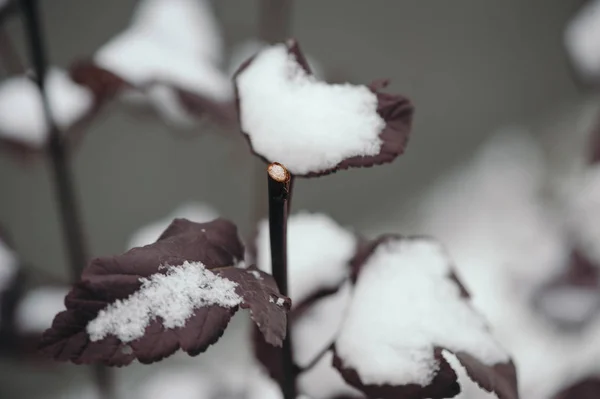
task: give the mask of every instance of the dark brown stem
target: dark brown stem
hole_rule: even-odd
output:
[[[277,163],[271,163],[268,168],[269,224],[272,272],[281,294],[289,296],[288,287],[287,264],[287,225],[288,205],[291,194],[290,190],[291,176],[285,167]],[[296,372],[293,359],[291,330],[288,316],[287,320],[286,337],[283,343],[282,354],[283,375],[282,388],[285,399],[296,399],[297,394],[296,383]]]
[[[6,31],[5,27],[0,26],[0,58],[2,61],[4,70],[11,75],[15,75],[24,73],[25,69],[19,57],[19,55],[10,37]]]
[[[45,118],[49,131],[47,150],[51,162],[56,194],[69,260],[72,281],[76,282],[79,278],[88,258],[83,226],[80,216],[78,200],[74,189],[68,151],[63,135],[53,119],[46,89],[45,81],[48,68],[45,47],[43,41],[41,22],[39,16],[37,0],[22,0],[21,4],[26,33],[29,44],[29,51],[39,89],[42,97]],[[94,371],[95,380],[99,392],[103,399],[109,399],[113,396],[109,371],[102,366],[95,366]]]
[[[293,3],[292,0],[260,0],[259,6],[258,27],[258,34],[260,39],[265,42],[271,44],[284,41],[288,38],[291,32],[292,7]],[[268,200],[265,197],[266,190],[262,187],[264,180],[264,162],[253,160],[253,164],[252,169],[254,182],[253,186],[254,194],[254,206],[251,212],[251,225],[256,226],[258,222],[266,216],[267,212],[266,205]]]

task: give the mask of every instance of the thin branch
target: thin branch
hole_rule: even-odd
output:
[[[68,250],[72,280],[76,281],[79,277],[84,266],[87,261],[87,246],[84,239],[82,223],[79,214],[79,206],[73,185],[67,150],[64,144],[63,136],[53,119],[46,89],[46,77],[48,68],[36,0],[22,0],[24,21],[29,44],[30,54],[35,74],[37,84],[41,92],[45,117],[49,131],[47,148],[52,167],[58,203]]]
[[[11,75],[23,74],[25,72],[25,68],[13,43],[8,33],[4,27],[0,26],[0,58],[2,61],[3,67],[6,72]]]
[[[62,133],[54,121],[45,85],[48,66],[38,8],[37,0],[21,0],[22,11],[29,47],[30,55],[43,104],[44,114],[49,131],[47,149],[51,162],[57,199],[69,258],[71,273],[71,278],[73,282],[78,280],[88,258],[83,226],[80,216],[78,200],[74,189],[68,149]],[[94,366],[94,379],[102,398],[108,399],[112,397],[112,384],[109,370],[102,366]]]
[[[272,44],[284,41],[290,36],[291,30],[292,12],[293,4],[292,0],[260,0],[259,6],[258,27],[258,35],[260,40]],[[266,206],[267,202],[265,195],[266,191],[263,186],[264,178],[264,162],[258,161],[253,157],[252,164],[253,183],[252,188],[254,190],[253,207],[251,211],[251,226],[256,226],[258,222],[266,216],[267,212]]]
[[[269,224],[272,270],[273,276],[282,295],[288,296],[287,255],[287,225],[288,203],[291,194],[290,189],[291,175],[283,165],[276,163],[271,163],[268,168]],[[296,382],[296,371],[293,359],[292,344],[289,317],[287,317],[286,337],[283,343],[282,354],[283,374],[282,389],[285,399],[295,399],[297,395]]]

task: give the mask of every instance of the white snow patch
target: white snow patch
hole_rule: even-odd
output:
[[[597,311],[600,306],[600,296],[596,290],[570,287],[563,287],[559,288],[553,288],[545,293],[539,302],[542,312],[552,318],[563,323],[579,325],[587,320]]]
[[[248,383],[243,396],[246,399],[283,399],[283,395],[277,383],[273,380],[261,370],[259,365],[254,365],[255,367],[249,374],[247,379]]]
[[[564,39],[567,50],[579,72],[586,78],[592,78],[597,77],[600,73],[600,43],[597,41],[600,36],[600,1],[594,0],[584,5],[581,9],[569,23],[564,34]]]
[[[202,203],[189,202],[181,205],[167,216],[149,224],[141,228],[133,234],[128,243],[127,248],[140,247],[154,243],[175,218],[184,218],[197,223],[202,223],[211,221],[219,217],[218,212],[210,206]]]
[[[41,287],[29,291],[19,303],[17,308],[16,319],[16,326],[19,331],[27,333],[38,333],[42,332],[50,327],[54,318],[57,314],[65,309],[64,300],[68,292],[68,288],[52,287]]]
[[[569,229],[580,248],[598,264],[600,264],[600,223],[597,222],[600,220],[600,166],[595,166],[584,173],[579,184],[575,186],[569,196],[570,202],[569,207],[567,224]]]
[[[0,83],[0,135],[8,139],[17,141],[31,146],[40,147],[45,144],[49,131],[48,124],[45,117],[42,98],[36,85],[30,77],[24,75],[10,78]],[[57,126],[63,130],[67,129],[87,113],[91,109],[93,98],[92,94],[88,89],[78,85],[71,80],[65,71],[52,67],[48,72],[46,83],[51,112]]]
[[[290,286],[289,290],[293,305],[299,304],[310,295],[321,289],[337,287],[348,275],[349,271],[348,263],[354,254],[356,247],[356,239],[354,235],[340,226],[327,216],[323,214],[314,214],[303,212],[291,216],[288,220],[288,269]],[[257,251],[257,264],[258,268],[272,275],[271,264],[269,230],[268,222],[263,220],[260,224],[256,243]]]
[[[488,365],[507,362],[509,358],[490,334],[484,321],[460,295],[460,289],[449,277],[450,269],[448,256],[440,245],[431,240],[413,239],[400,239],[386,242],[380,245],[366,263],[355,286],[355,291],[336,342],[336,349],[345,366],[355,369],[365,384],[405,384],[412,383],[425,386],[431,382],[436,367],[433,352],[433,346],[441,346],[453,351],[466,351]]]
[[[205,0],[142,0],[136,9],[130,27],[100,48],[94,57],[95,62],[100,66],[116,74],[137,87],[148,89],[148,101],[169,121],[186,125],[192,124],[194,120],[183,107],[171,85],[217,102],[225,102],[232,99],[233,91],[229,78],[219,70],[218,65],[221,58],[222,42],[216,20],[212,12],[209,2]]]
[[[139,399],[170,399],[174,398],[181,399],[213,399],[218,387],[206,376],[193,369],[177,368],[167,369],[153,374],[141,385],[136,397]]]
[[[331,398],[341,396],[346,396],[360,398],[365,397],[362,393],[346,383],[338,371],[332,366],[333,354],[329,350],[319,361],[314,367],[299,376],[298,382],[299,390],[310,397],[315,398]]]
[[[301,368],[311,363],[317,355],[333,342],[339,331],[347,307],[350,301],[352,289],[351,283],[347,282],[336,293],[321,299],[312,306],[298,319],[293,324],[292,329],[295,361]]]
[[[445,177],[419,201],[420,207],[414,230],[437,237],[447,245],[461,279],[471,294],[473,306],[488,318],[497,338],[513,357],[517,370],[521,397],[531,399],[548,399],[561,389],[589,376],[600,374],[600,318],[597,314],[575,333],[560,329],[539,314],[531,304],[531,293],[561,272],[568,263],[570,251],[558,225],[555,212],[549,211],[540,198],[547,169],[538,144],[521,131],[493,138],[465,167]],[[395,225],[406,225],[407,220],[395,220]],[[555,304],[563,301],[556,296]]]
[[[229,63],[228,70],[229,76],[234,76],[243,63],[260,52],[269,45],[257,39],[250,39],[236,45],[232,50],[229,59]],[[324,70],[321,64],[309,54],[307,54],[306,58],[312,73],[316,78],[320,80],[324,78]]]
[[[367,87],[347,84],[327,84],[304,72],[293,56],[288,55],[286,45],[280,44],[261,51],[254,60],[236,79],[240,103],[240,115],[242,130],[248,134],[254,151],[270,161],[280,162],[294,174],[305,174],[309,172],[319,172],[332,168],[348,157],[376,155],[379,151],[382,143],[379,135],[386,123],[377,113],[377,98]]]
[[[186,262],[179,266],[168,266],[167,274],[155,274],[148,278],[141,278],[142,285],[139,290],[126,299],[117,301],[98,313],[97,317],[88,323],[87,331],[92,341],[98,341],[109,335],[117,336],[122,342],[129,342],[143,336],[146,328],[152,320],[160,318],[165,328],[169,329],[183,327],[196,309],[215,305],[228,308],[238,305],[244,301],[235,291],[236,283],[213,273],[199,262],[193,263]]]

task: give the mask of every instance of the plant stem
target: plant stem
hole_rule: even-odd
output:
[[[57,200],[68,254],[72,281],[76,282],[79,278],[88,258],[83,226],[80,216],[79,205],[74,188],[68,150],[62,133],[54,121],[46,89],[46,76],[48,67],[42,32],[37,0],[21,0],[22,12],[25,24],[31,60],[42,99],[45,119],[49,132],[47,150],[51,163]],[[101,397],[107,399],[112,397],[112,385],[109,370],[99,365],[94,367],[94,379]]]
[[[287,257],[287,225],[288,205],[291,196],[290,185],[292,177],[285,167],[277,163],[273,163],[268,166],[269,226],[272,269],[273,275],[281,294],[288,296]],[[291,330],[288,316],[286,330],[286,337],[283,343],[282,354],[283,379],[282,383],[282,389],[285,399],[296,399],[297,394],[296,383],[296,372],[293,358]]]
[[[291,32],[292,7],[293,3],[292,0],[259,0],[258,31],[258,35],[260,40],[266,43],[271,44],[284,41],[288,38]],[[267,212],[266,206],[267,202],[263,185],[264,180],[264,163],[256,160],[253,156],[252,166],[254,198],[253,197],[254,205],[251,214],[251,225],[255,226],[266,216]]]
[[[4,69],[8,74],[13,75],[20,74],[25,71],[24,67],[19,57],[18,53],[13,44],[8,33],[4,27],[0,26],[0,57],[2,61]]]

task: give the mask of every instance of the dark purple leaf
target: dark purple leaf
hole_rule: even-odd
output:
[[[208,115],[212,116],[216,120],[225,124],[233,123],[236,119],[236,113],[235,106],[232,101],[224,102],[217,102],[210,98],[189,90],[185,87],[175,86],[168,82],[157,80],[146,81],[143,85],[135,84],[116,74],[93,63],[93,61],[81,61],[76,63],[72,66],[70,71],[72,79],[76,82],[91,89],[95,96],[97,102],[102,104],[113,99],[126,90],[136,90],[143,93],[157,84],[164,85],[175,90],[178,99],[187,112],[197,117]]]
[[[390,385],[364,385],[355,369],[345,368],[340,358],[336,354],[334,357],[334,365],[340,372],[346,381],[351,385],[362,391],[370,398],[392,398],[415,399],[423,399],[427,398],[434,399],[449,398],[457,395],[460,391],[456,373],[442,355],[442,348],[434,348],[435,357],[438,369],[433,379],[429,385],[424,387],[417,384],[408,384],[400,386]]]
[[[217,219],[207,223],[196,223],[183,219],[175,219],[154,244],[132,249],[122,255],[95,259],[84,271],[81,280],[66,297],[65,303],[67,310],[57,315],[51,328],[44,333],[40,347],[44,353],[58,360],[69,361],[76,363],[101,363],[118,366],[126,365],[136,359],[143,363],[151,363],[162,359],[181,349],[191,355],[197,355],[219,339],[238,306],[229,307],[213,305],[196,308],[183,327],[166,328],[160,318],[151,319],[140,338],[125,342],[110,334],[93,342],[87,332],[88,323],[96,318],[101,310],[118,300],[126,299],[136,292],[142,285],[141,279],[168,272],[162,265],[178,266],[188,262],[200,262],[215,275],[236,282],[235,292],[241,299],[240,307],[250,309],[252,318],[262,331],[267,342],[273,345],[281,345],[285,332],[286,313],[290,304],[289,299],[281,296],[272,277],[251,267],[247,269],[238,268],[234,265],[243,259],[244,249],[238,237],[236,227],[226,220]]]
[[[595,399],[600,398],[600,376],[595,376],[583,380],[578,382],[555,395],[552,399]]]
[[[367,86],[377,97],[378,102],[377,111],[386,124],[379,136],[382,142],[379,154],[369,156],[353,156],[342,161],[333,168],[327,170],[310,172],[305,174],[295,174],[302,177],[317,177],[353,167],[367,167],[391,162],[404,152],[411,129],[414,108],[410,100],[402,96],[381,92],[389,84],[389,80],[378,80]],[[308,63],[296,40],[288,40],[287,45],[289,54],[295,58],[298,63],[307,73],[311,73]],[[234,80],[253,62],[254,56],[242,64],[234,76]],[[276,159],[267,159],[253,150],[253,153],[267,163],[281,161]],[[240,102],[240,97],[236,86],[236,103],[239,116]],[[251,143],[247,132],[242,132],[251,148]]]
[[[367,396],[385,399],[402,398],[420,399],[429,398],[449,398],[457,395],[460,391],[455,372],[442,355],[442,351],[446,350],[455,355],[458,360],[465,368],[469,377],[483,389],[490,392],[494,392],[501,399],[518,399],[516,372],[515,366],[512,361],[490,365],[485,364],[471,354],[460,350],[454,351],[432,342],[432,356],[436,363],[436,370],[430,384],[426,386],[416,384],[394,385],[390,384],[372,385],[363,383],[358,372],[354,369],[346,365],[336,352],[334,347],[334,364],[348,383],[364,392]],[[355,283],[359,280],[371,256],[380,245],[397,240],[431,240],[424,237],[413,237],[407,238],[395,235],[384,235],[369,243],[363,243],[351,263],[353,272],[352,279]],[[447,278],[459,287],[461,300],[468,301],[470,296],[450,266]],[[394,310],[399,313],[394,317],[402,317],[402,310],[398,308]],[[373,325],[372,329],[379,329],[379,326]],[[435,323],[435,319],[430,322]]]

